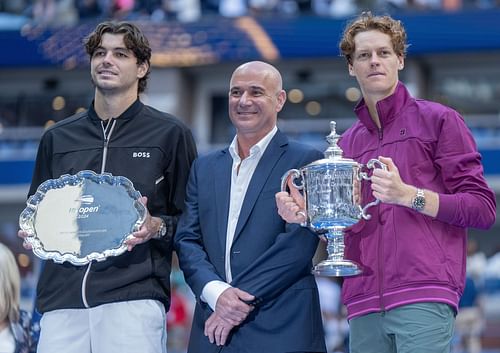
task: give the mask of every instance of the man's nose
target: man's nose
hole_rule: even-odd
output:
[[[250,95],[246,92],[243,92],[243,93],[240,98],[239,103],[241,105],[247,105],[251,103],[251,99]]]
[[[106,63],[112,63],[112,61],[113,53],[111,52],[106,52],[105,56],[103,58],[103,62]]]
[[[380,60],[380,59],[376,52],[375,52],[371,54],[370,59],[370,64],[373,66],[375,66],[379,64]]]

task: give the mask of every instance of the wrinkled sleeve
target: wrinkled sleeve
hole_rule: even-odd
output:
[[[184,207],[185,191],[191,165],[198,154],[195,143],[191,133],[186,127],[177,134],[171,143],[173,147],[172,154],[173,158],[166,172],[166,177],[169,183],[166,209],[168,214],[158,215],[165,221],[167,232],[165,239],[172,239],[175,233],[180,215]]]
[[[496,213],[495,193],[489,188],[485,179],[480,154],[477,150],[476,144],[470,131],[461,117],[453,111],[449,111],[442,124],[439,137],[435,162],[440,168],[443,181],[447,192],[439,194],[439,209],[436,219],[456,226],[488,229],[495,223]]]

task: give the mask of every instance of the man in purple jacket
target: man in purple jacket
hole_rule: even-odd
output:
[[[363,269],[362,275],[345,278],[342,290],[343,301],[347,308],[350,322],[350,353],[411,352],[442,353],[449,352],[453,331],[454,319],[464,287],[467,232],[467,227],[487,229],[494,224],[496,215],[495,195],[485,181],[480,157],[472,136],[462,117],[452,109],[437,103],[414,98],[399,80],[398,72],[403,69],[407,46],[405,29],[400,22],[387,16],[374,16],[370,13],[363,13],[346,27],[340,45],[341,52],[346,58],[350,75],[357,78],[363,97],[354,110],[359,120],[343,134],[339,144],[345,156],[363,164],[373,158],[378,158],[388,166],[388,170],[375,169],[369,188],[367,184],[362,187],[363,204],[378,198],[381,202],[372,212],[370,221],[361,221],[346,231],[346,257],[361,264]],[[280,215],[289,223],[303,222],[303,198],[280,191],[276,196]]]

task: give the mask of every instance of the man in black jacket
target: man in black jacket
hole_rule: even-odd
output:
[[[85,353],[131,352],[151,353],[166,352],[166,338],[165,317],[170,301],[169,279],[172,249],[172,237],[183,206],[186,182],[191,164],[196,156],[196,147],[190,131],[177,118],[144,105],[137,96],[145,89],[150,69],[151,50],[147,39],[136,25],[125,22],[103,22],[85,39],[85,48],[90,57],[92,82],[95,86],[95,97],[87,112],[76,114],[48,128],[41,139],[29,195],[33,195],[42,182],[67,174],[75,174],[82,170],[125,176],[133,182],[135,188],[144,196],[141,200],[148,210],[144,223],[127,243],[129,251],[119,256],[82,266],[46,261],[37,288],[37,309],[43,313],[38,353],[66,352]],[[25,237],[26,233],[19,231],[19,237]]]

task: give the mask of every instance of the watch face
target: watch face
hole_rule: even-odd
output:
[[[164,222],[162,222],[160,226],[160,229],[158,230],[158,234],[160,237],[164,237],[166,234],[166,226]]]
[[[425,205],[425,198],[422,196],[416,196],[413,200],[412,205],[414,209],[419,211],[423,210],[423,209]]]

